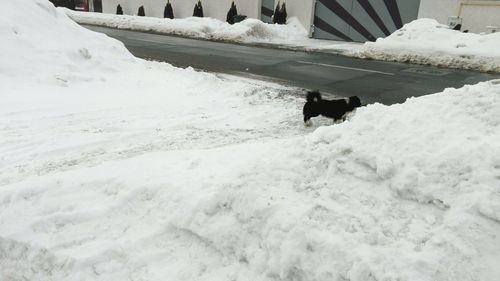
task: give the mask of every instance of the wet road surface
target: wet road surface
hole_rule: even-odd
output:
[[[284,50],[193,39],[92,26],[84,26],[92,30],[104,33],[123,42],[128,49],[137,57],[164,61],[180,67],[190,66],[194,68],[209,71],[226,73],[255,78],[308,89],[316,89],[337,96],[359,96],[364,104],[378,102],[389,105],[404,102],[408,97],[425,95],[439,92],[448,87],[461,87],[466,84],[474,84],[481,81],[500,78],[500,75],[496,75],[469,71],[399,63],[357,59],[331,54]]]

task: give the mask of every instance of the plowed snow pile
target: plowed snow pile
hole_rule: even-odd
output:
[[[453,30],[446,26],[432,19],[423,18],[412,21],[385,38],[379,38],[374,42],[361,43],[313,39],[308,37],[308,33],[297,18],[293,17],[289,18],[286,25],[269,24],[250,18],[233,25],[211,18],[202,18],[192,17],[172,20],[159,18],[82,12],[76,12],[63,8],[59,8],[74,20],[79,23],[131,30],[176,35],[195,38],[226,41],[253,44],[260,44],[264,43],[268,46],[298,50],[334,53],[367,59],[404,62],[453,68],[466,69],[488,72],[500,73],[500,33],[483,34],[465,33]]]
[[[67,9],[59,8],[78,23],[104,26],[122,29],[151,32],[183,36],[204,39],[229,41],[250,43],[251,42],[281,43],[299,41],[301,42],[307,39],[307,32],[296,17],[289,18],[287,25],[268,24],[256,19],[249,18],[239,23],[233,25],[219,20],[207,17],[205,18],[193,17],[177,19],[132,16],[128,15],[117,15],[97,13],[79,12]]]
[[[331,126],[330,120],[314,119],[315,124],[329,125],[305,129],[299,112],[304,100],[281,94],[287,89],[255,81],[176,68],[170,65],[136,59],[118,42],[77,26],[46,0],[9,0],[0,11],[0,54],[0,225],[0,280],[332,280],[497,281],[500,271],[500,81],[491,81],[414,99],[389,107],[376,104],[358,109],[349,121]]]
[[[422,18],[411,22],[407,24],[387,37],[377,39],[376,42],[367,42],[361,48],[353,50],[350,54],[357,57],[384,60],[416,63],[455,68],[468,69],[483,71],[500,72],[500,33],[481,34],[465,33],[453,30],[433,19]]]

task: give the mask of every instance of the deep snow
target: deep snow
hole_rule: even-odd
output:
[[[359,109],[346,123],[331,125],[329,120],[314,118],[315,128],[304,128],[301,119],[302,99],[287,94],[294,90],[251,80],[175,68],[165,63],[148,62],[132,57],[119,42],[79,27],[45,0],[15,0],[0,11],[0,36],[6,44],[0,44],[0,53],[7,53],[0,67],[0,280],[412,280],[497,281],[499,274],[500,247],[500,81],[491,81],[408,100],[404,104],[389,106],[374,104]]]
[[[309,39],[307,30],[303,27],[298,19],[294,17],[289,18],[286,25],[268,24],[256,19],[248,18],[241,22],[231,25],[225,22],[215,19],[206,17],[202,18],[194,17],[174,19],[168,19],[149,17],[143,17],[124,15],[118,15],[95,13],[73,11],[65,8],[59,8],[75,21],[82,24],[96,25],[115,28],[175,35],[210,40],[215,40],[249,44],[263,44],[280,48],[304,50],[324,50],[330,52],[342,52],[346,50],[351,50],[359,47],[360,43],[340,42],[336,42],[328,40],[319,40]]]
[[[455,68],[467,69],[492,72],[500,72],[500,33],[481,34],[465,33],[449,29],[447,25],[439,24],[436,20],[423,18],[414,21],[407,24],[386,38],[380,38],[375,42],[368,42],[364,44],[362,48],[352,51],[351,55],[363,58],[416,63]]]
[[[77,12],[62,8],[71,18],[80,23],[132,30],[178,35],[195,38],[227,41],[250,44],[264,44],[275,47],[309,51],[332,52],[344,55],[368,59],[372,59],[414,63],[491,72],[500,72],[500,33],[484,34],[464,33],[452,30],[432,19],[423,18],[412,21],[386,38],[379,38],[374,42],[358,43],[322,40],[308,38],[308,32],[295,17],[289,18],[286,25],[267,24],[255,19],[248,19],[233,25],[211,18],[162,19],[158,18],[81,12]]]
[[[301,40],[307,37],[307,31],[300,23],[297,18],[291,18],[287,25],[269,24],[264,23],[260,20],[249,18],[239,23],[232,25],[213,18],[205,17],[204,18],[194,17],[175,19],[148,17],[143,17],[124,15],[114,15],[98,13],[78,12],[63,8],[60,8],[74,20],[82,24],[98,25],[116,28],[143,31],[150,31],[158,33],[178,35],[189,37],[205,39],[221,40],[239,42],[275,42],[280,43]]]

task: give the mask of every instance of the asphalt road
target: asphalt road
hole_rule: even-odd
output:
[[[466,84],[472,84],[482,81],[500,78],[500,75],[399,63],[364,60],[328,54],[283,50],[200,40],[92,26],[84,26],[92,30],[104,33],[123,42],[126,46],[135,56],[167,62],[180,67],[190,66],[194,68],[209,71],[227,73],[273,81],[280,83],[307,89],[318,89],[325,93],[337,96],[359,96],[364,104],[378,102],[385,104],[403,103],[408,97],[425,95],[439,92],[448,87],[460,87]]]

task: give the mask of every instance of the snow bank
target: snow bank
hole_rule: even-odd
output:
[[[447,67],[496,72],[500,72],[500,33],[483,34],[465,33],[449,29],[448,26],[440,24],[435,20],[426,18],[413,21],[407,24],[386,38],[380,38],[375,42],[366,42],[361,49],[356,50],[350,54],[359,57],[364,58],[425,64]]]
[[[10,0],[0,16],[6,22],[26,31],[22,41],[7,41],[11,52],[5,59],[12,67],[0,74],[0,280],[335,280],[496,281],[500,273],[497,266],[500,250],[500,129],[500,82],[492,81],[409,100],[405,103],[388,107],[376,104],[361,108],[347,122],[331,126],[330,120],[315,119],[316,129],[303,127],[300,111],[303,100],[283,95],[285,89],[252,81],[200,72],[132,58],[122,46],[110,39],[76,27],[44,0]],[[67,55],[86,43],[80,38],[96,38],[88,53],[102,56],[93,72],[84,64],[66,60]],[[30,41],[29,32],[53,42],[59,38],[50,29],[54,22],[73,31],[65,33],[66,46]],[[43,77],[20,75],[33,68],[41,70],[46,65]],[[0,38],[15,38],[10,28],[1,28]],[[67,75],[65,82],[55,83],[50,78]],[[25,13],[12,14],[14,3]],[[31,15],[37,15],[39,21],[29,25]],[[118,44],[113,50],[105,49],[108,44]],[[102,72],[107,67],[113,67],[114,71]]]
[[[70,19],[63,13],[55,9],[44,1],[34,1],[28,4],[30,8],[26,10],[18,7],[15,1],[7,1],[5,4],[10,10],[1,12],[0,23],[0,32],[2,36],[2,44],[0,44],[0,52],[2,56],[2,62],[0,66],[0,75],[19,76],[44,79],[46,73],[58,73],[63,81],[66,75],[80,76],[84,80],[87,72],[99,71],[103,73],[115,71],[119,69],[113,65],[136,60],[124,47],[122,43],[111,39],[104,35],[90,32],[81,32],[81,27]],[[107,60],[112,60],[114,64],[102,63]],[[74,40],[64,40],[70,38]]]
[[[124,29],[176,35],[194,38],[240,42],[246,43],[253,42],[266,42],[266,43],[302,40],[307,39],[307,32],[300,23],[297,18],[289,18],[287,25],[268,24],[256,19],[247,19],[241,22],[232,25],[213,18],[204,18],[192,17],[180,19],[168,19],[122,15],[116,15],[96,13],[90,13],[73,11],[62,8],[72,19],[81,24],[89,24]]]
[[[273,45],[279,48],[288,48],[307,51],[328,52],[368,59],[404,62],[474,70],[489,72],[500,72],[500,49],[496,46],[500,45],[500,33],[482,34],[464,33],[452,30],[432,19],[419,19],[407,24],[386,38],[380,38],[375,42],[368,42],[364,44],[310,39],[306,30],[300,23],[297,18],[289,18],[287,25],[267,24],[255,19],[248,19],[240,23],[230,25],[225,22],[209,18],[162,19],[158,18],[78,12],[62,8],[72,19],[79,23],[104,26],[116,28],[176,35],[203,39],[228,41],[252,44],[266,44]]]

